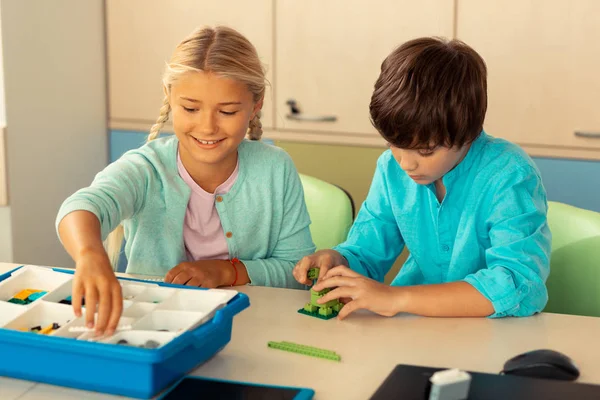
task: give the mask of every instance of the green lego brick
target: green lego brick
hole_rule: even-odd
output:
[[[318,312],[319,307],[310,303],[308,303],[304,306],[303,310],[309,313],[313,313]]]
[[[307,311],[303,308],[298,310],[298,314],[299,313],[310,316],[325,320],[328,320],[334,318],[338,315],[338,311],[333,311],[333,313],[327,316],[321,315],[317,311],[312,313]]]
[[[313,280],[317,279],[319,275],[319,268],[310,268],[307,273],[308,279]]]
[[[327,359],[340,362],[342,357],[338,354],[330,350],[322,349],[310,346],[298,344],[290,342],[280,342],[268,341],[268,347],[281,350],[300,354],[314,357]]]

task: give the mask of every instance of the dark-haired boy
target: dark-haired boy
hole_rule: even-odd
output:
[[[420,38],[406,43],[395,50],[383,62],[370,104],[371,121],[391,147],[379,158],[370,191],[345,242],[331,250],[323,250],[302,259],[293,270],[298,282],[308,284],[306,271],[312,267],[320,267],[319,281],[313,289],[335,288],[320,300],[326,302],[336,298],[345,299],[346,305],[340,312],[339,319],[358,309],[368,309],[381,315],[390,316],[403,312],[429,316],[528,316],[541,311],[547,302],[545,282],[548,277],[551,237],[547,222],[547,199],[540,175],[532,160],[515,144],[491,137],[483,131],[487,102],[486,66],[482,58],[465,43],[434,38]],[[390,286],[381,283],[405,245],[411,254]]]

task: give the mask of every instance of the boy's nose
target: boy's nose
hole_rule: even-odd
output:
[[[407,172],[411,172],[416,170],[419,164],[415,161],[404,157],[400,160],[400,166],[403,170]]]

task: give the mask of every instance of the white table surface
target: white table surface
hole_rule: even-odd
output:
[[[572,358],[581,370],[580,382],[600,384],[600,318],[584,317],[544,313],[528,318],[485,319],[427,318],[404,315],[388,318],[365,312],[355,313],[343,321],[333,320],[326,321],[296,313],[309,299],[309,291],[245,286],[237,289],[249,295],[251,306],[235,317],[231,341],[221,352],[194,371],[194,375],[278,385],[309,387],[315,390],[315,399],[368,399],[398,363],[495,373],[499,372],[507,359],[530,350],[547,348],[563,352]],[[0,377],[0,400],[96,399],[108,400],[122,397]],[[340,363],[267,348],[267,341],[288,341],[320,347],[336,351],[342,358]],[[19,265],[0,263],[0,274]]]

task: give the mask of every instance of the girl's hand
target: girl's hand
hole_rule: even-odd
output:
[[[88,251],[79,256],[77,260],[72,289],[72,306],[76,317],[82,316],[82,299],[85,298],[85,319],[87,328],[95,328],[96,335],[112,335],[117,327],[123,309],[122,289],[113,271],[106,252],[102,251]],[[94,324],[96,310],[98,314],[96,323]]]
[[[318,251],[312,255],[303,257],[296,265],[293,270],[293,276],[300,284],[311,285],[313,280],[308,279],[308,270],[311,268],[319,268],[319,275],[318,280],[322,280],[328,270],[339,265],[348,265],[345,259],[338,251],[326,249]]]
[[[215,288],[221,286],[229,286],[235,281],[235,271],[230,261],[218,260],[201,260],[193,262],[184,262],[179,264],[168,272],[165,277],[165,282],[169,283],[207,288]],[[240,262],[238,268],[238,272],[244,265]]]
[[[339,313],[338,318],[343,319],[353,312],[359,309],[366,309],[384,316],[393,316],[400,311],[399,302],[401,292],[401,288],[397,288],[372,280],[357,273],[344,266],[339,266],[329,270],[322,280],[317,283],[312,289],[318,291],[328,288],[333,289],[317,301],[322,304],[334,299],[339,299],[346,303]],[[350,300],[343,300],[347,298]]]

